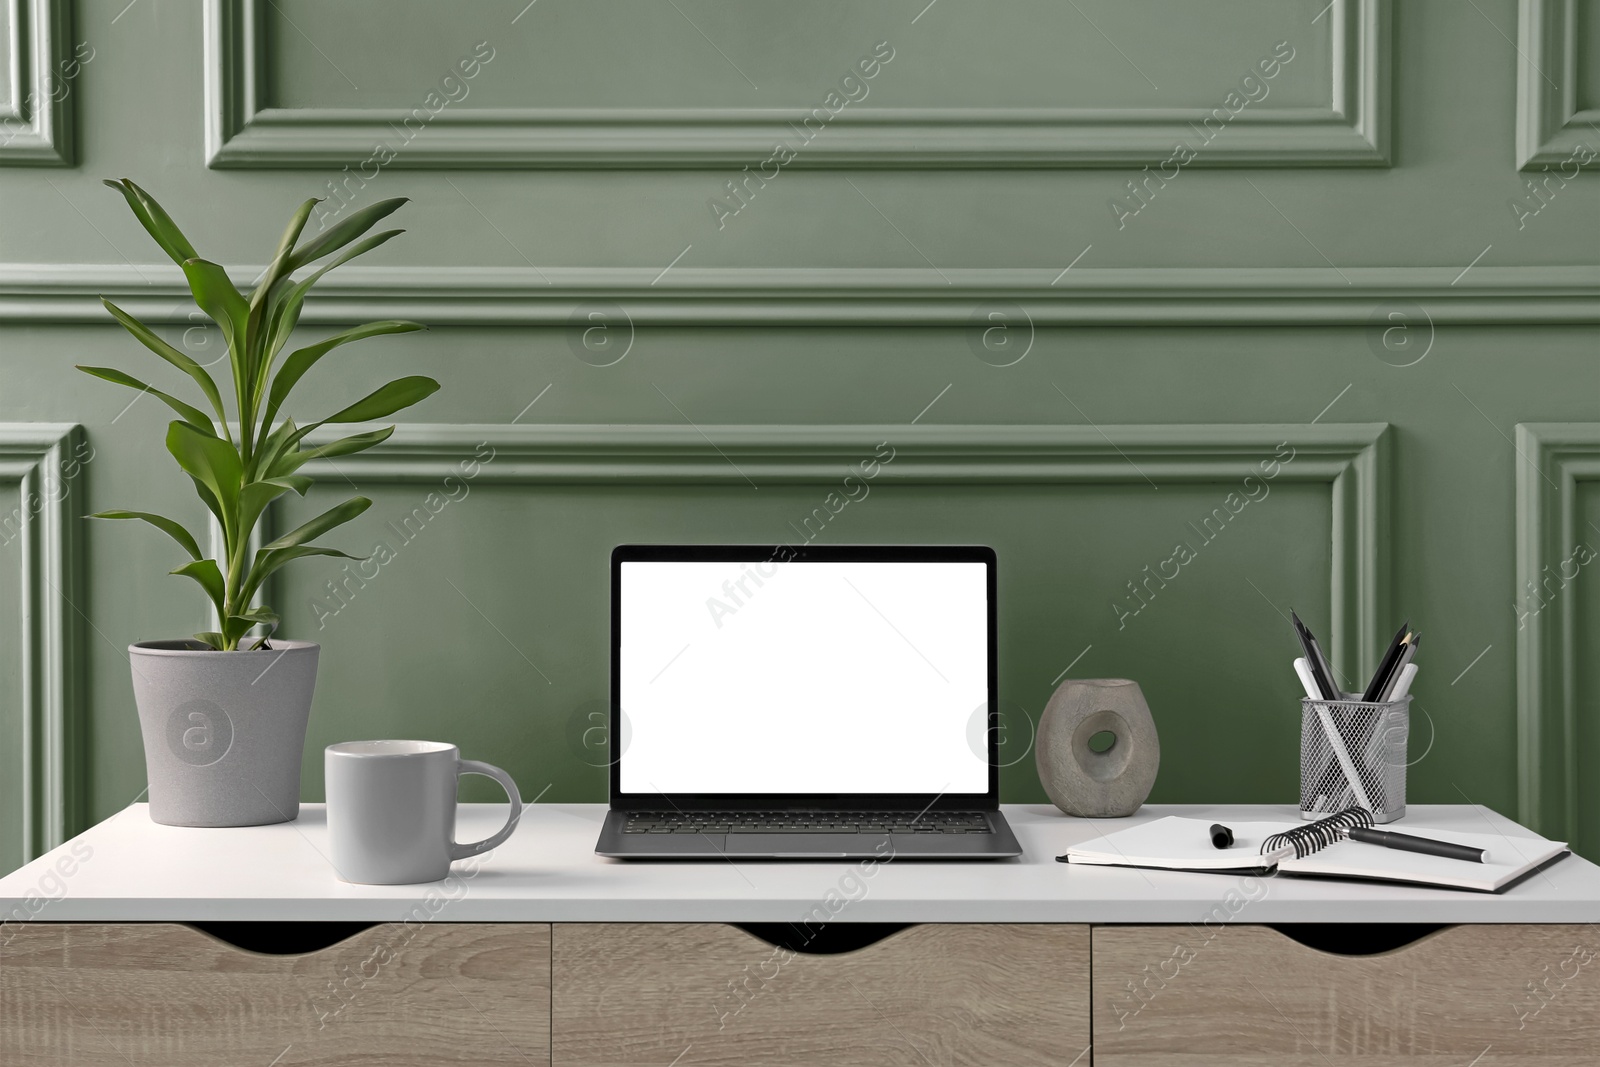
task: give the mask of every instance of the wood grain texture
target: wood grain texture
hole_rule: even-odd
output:
[[[1476,925],[1447,928],[1399,949],[1370,956],[1342,956],[1310,949],[1265,926],[1237,925],[1207,931],[1187,926],[1110,926],[1093,928],[1095,1067],[1260,1067],[1334,1063],[1356,1067],[1511,1067],[1593,1067],[1600,1055],[1600,934],[1591,926]]]
[[[1089,927],[1077,925],[937,924],[912,927],[860,950],[832,955],[791,954],[733,927],[719,924],[556,924],[553,930],[553,1063],[559,1067],[762,1065],[1008,1065],[1067,1064],[1089,1045]]]
[[[429,924],[384,923],[321,951],[297,956],[262,955],[235,948],[187,926],[172,924],[20,924],[7,927],[0,941],[0,1062],[9,1067],[177,1067],[329,1065],[549,1064],[549,925],[540,924]]]

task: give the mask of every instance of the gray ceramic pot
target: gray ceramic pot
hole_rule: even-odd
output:
[[[191,640],[142,642],[128,647],[147,766],[150,816],[157,823],[185,826],[245,826],[288,821],[297,818],[302,757],[320,647],[312,642],[273,640],[268,650],[219,652]]]

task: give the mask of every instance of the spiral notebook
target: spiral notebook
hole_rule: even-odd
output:
[[[1566,843],[1537,838],[1449,831],[1405,824],[1404,832],[1487,850],[1490,862],[1478,863],[1397,850],[1344,838],[1341,832],[1362,822],[1345,813],[1312,823],[1288,826],[1269,822],[1229,822],[1235,844],[1224,850],[1212,846],[1208,821],[1177,817],[1167,817],[1085,841],[1057,859],[1074,864],[1136,867],[1235,874],[1279,874],[1380,881],[1483,892],[1500,893],[1569,853]]]

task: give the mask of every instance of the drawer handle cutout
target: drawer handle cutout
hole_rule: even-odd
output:
[[[1445,928],[1445,924],[1365,923],[1290,923],[1286,924],[1271,924],[1270,928],[1304,946],[1326,953],[1344,956],[1370,956],[1403,948]]]
[[[322,951],[359,934],[377,924],[360,922],[260,921],[219,921],[215,922],[194,922],[187,925],[241,950],[268,955],[301,955]]]
[[[842,922],[819,924],[800,922],[731,924],[774,947],[781,947],[798,954],[829,955],[851,952],[866,948],[899,932],[912,924]]]

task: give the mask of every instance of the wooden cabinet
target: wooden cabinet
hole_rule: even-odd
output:
[[[1203,929],[1190,926],[1096,926],[1093,933],[1095,1067],[1280,1067],[1287,1064],[1336,1064],[1354,1067],[1510,1067],[1591,1067],[1600,1062],[1600,933],[1592,926],[1471,925],[1446,928],[1391,952],[1349,957],[1307,947],[1267,927],[1240,925]]]
[[[1089,930],[1079,925],[937,924],[910,927],[862,949],[830,955],[798,954],[773,946],[733,926],[717,924],[557,924],[553,932],[553,1067],[627,1067],[789,1065],[944,1067],[1089,1064]]]
[[[1362,956],[1321,951],[1265,926],[1095,926],[1048,924],[931,924],[907,927],[848,952],[793,952],[731,925],[708,923],[504,924],[394,923],[372,926],[328,947],[288,956],[252,952],[177,923],[41,923],[0,926],[0,1063],[7,1067],[163,1067],[474,1064],[555,1067],[931,1067],[1281,1067],[1303,1063],[1364,1067],[1593,1067],[1600,1062],[1600,932],[1588,925],[1449,926],[1397,948]]]
[[[549,1063],[549,925],[539,924],[458,924],[427,922],[379,924],[323,950],[290,957],[244,951],[185,925],[28,923],[7,925],[0,939],[0,1063],[8,1067],[270,1067],[367,1064],[397,1067],[450,1064],[545,1065]]]

